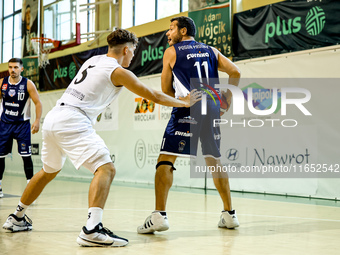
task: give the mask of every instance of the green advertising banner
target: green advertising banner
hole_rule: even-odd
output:
[[[340,19],[338,15],[340,11],[340,1],[336,0],[311,1],[301,0],[295,0],[293,1],[285,1],[234,14],[233,31],[233,46],[234,60],[240,60],[258,57],[267,56],[324,47],[340,44]]]
[[[39,90],[39,73],[38,58],[22,58],[24,70],[23,69],[22,76],[23,76],[33,81]]]
[[[228,57],[232,56],[231,47],[230,8],[230,2],[221,4],[217,4],[198,10],[190,12],[188,16],[193,19],[196,25],[197,30],[195,39],[199,42],[202,42],[210,46],[212,46],[220,50],[222,54]]]

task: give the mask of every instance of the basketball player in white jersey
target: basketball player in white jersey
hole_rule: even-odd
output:
[[[79,71],[53,109],[46,115],[42,129],[43,135],[42,157],[43,167],[31,180],[24,192],[14,213],[9,216],[3,228],[14,232],[19,231],[32,230],[32,222],[25,214],[26,209],[40,194],[44,188],[60,172],[67,155],[77,169],[83,166],[91,171],[94,175],[89,191],[89,207],[87,224],[82,229],[77,239],[78,244],[85,246],[124,246],[128,244],[128,240],[115,235],[109,230],[103,227],[102,222],[103,209],[116,171],[111,159],[109,151],[104,142],[96,133],[92,126],[96,118],[119,94],[123,87],[142,97],[167,106],[182,107],[189,107],[200,99],[200,94],[195,91],[180,100],[175,99],[159,91],[152,90],[140,82],[138,78],[131,72],[122,67],[128,67],[133,57],[137,42],[136,35],[125,30],[119,29],[110,34],[107,39],[109,45],[107,54],[92,57],[84,63]]]

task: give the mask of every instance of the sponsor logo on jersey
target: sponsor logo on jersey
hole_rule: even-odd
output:
[[[179,146],[178,151],[181,152],[183,151],[186,144],[187,143],[183,140],[179,142]]]
[[[175,135],[187,137],[191,137],[194,135],[191,133],[188,132],[190,131],[184,132],[180,131],[176,131],[175,134]]]
[[[7,106],[17,107],[21,106],[17,103],[15,103],[13,102],[14,103],[9,102],[5,102],[6,107]]]
[[[6,90],[8,85],[9,84],[3,84],[2,89],[2,90]]]
[[[209,53],[207,52],[203,53],[193,53],[187,54],[187,60],[189,60],[191,58],[198,58],[209,57]]]
[[[209,48],[209,46],[204,44],[198,44],[194,45],[188,45],[178,46],[178,48],[180,51],[183,50],[198,49],[202,48],[207,49]]]
[[[19,90],[24,90],[25,86],[26,85],[20,85],[19,88]]]
[[[8,115],[15,116],[19,116],[19,111],[14,111],[6,109],[5,114]]]
[[[186,123],[193,124],[197,124],[197,122],[193,117],[189,116],[185,117],[182,119],[180,119],[179,118],[178,123]]]
[[[66,93],[71,95],[75,97],[81,101],[85,98],[85,94],[84,94],[81,92],[75,89],[68,87],[65,92]]]
[[[10,89],[8,93],[10,97],[12,97],[16,95],[16,91],[14,89]]]

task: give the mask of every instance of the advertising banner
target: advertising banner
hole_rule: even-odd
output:
[[[43,91],[59,89],[66,88],[75,76],[77,72],[80,68],[84,61],[85,60],[76,61],[76,54],[73,55],[69,55],[62,57],[54,59],[49,59],[49,65],[39,70],[43,73],[43,82],[40,83],[40,90]]]
[[[167,123],[171,115],[172,107],[169,107],[157,104],[150,100],[146,99],[136,96],[134,102],[135,100],[135,110],[133,114],[133,118],[134,128],[137,130],[151,130],[163,128]]]
[[[221,3],[229,2],[229,0],[190,0],[189,3],[189,11],[192,11],[207,7],[208,6],[209,6]]]
[[[338,178],[340,177],[339,152],[340,135],[338,131],[340,123],[336,110],[339,105],[337,98],[340,92],[339,79],[259,79],[241,79],[239,87],[235,88],[242,97],[243,111],[235,112],[240,109],[240,97],[235,97],[228,112],[219,117],[221,136],[214,136],[214,139],[221,139],[221,162],[224,170],[229,171],[232,190],[331,198],[338,197],[340,191]],[[131,117],[140,114],[154,114],[160,105],[155,106],[153,112],[145,111],[135,114],[139,99],[128,90],[123,90],[118,98],[112,105],[111,110],[105,110],[95,126],[98,134],[102,137],[109,149],[112,160],[118,170],[115,180],[133,183],[153,183],[155,170],[163,135],[166,125],[165,121],[150,121],[149,130],[143,125],[138,126]],[[205,184],[204,176],[210,177],[201,148],[197,148],[197,160],[179,157],[175,162],[176,172],[173,185],[187,187],[203,188]],[[93,179],[93,173],[83,168],[77,172],[68,158],[59,176],[71,178]],[[41,125],[44,117],[62,95],[63,90],[39,94],[44,108]],[[39,151],[41,152],[42,132],[32,135],[34,170],[39,171],[42,166]],[[9,172],[23,174],[21,157],[16,153],[12,153],[13,159],[8,159]],[[160,75],[140,79],[153,89],[159,89]],[[207,187],[214,189],[213,179],[207,178]],[[109,131],[106,121],[111,121],[113,128]],[[305,89],[297,92],[291,92],[295,88]],[[114,119],[118,117],[118,123],[113,126]],[[259,115],[259,111],[265,112],[267,115]],[[31,112],[34,120],[35,110]],[[311,114],[305,116],[306,110]]]
[[[107,46],[102,47],[74,54],[68,55],[62,57],[49,60],[49,64],[44,68],[40,69],[40,72],[42,72],[42,80],[40,83],[40,90],[45,91],[66,88],[75,76],[82,65],[86,60],[93,56],[101,54],[107,54]]]
[[[36,85],[37,89],[40,89],[39,84],[39,73],[38,58],[23,58],[22,60],[24,69],[21,75],[29,79]]]
[[[45,69],[41,69],[43,76],[43,80],[40,84],[41,91],[45,91],[50,90],[66,88],[72,80],[84,62],[91,57],[97,55],[106,54],[108,50],[108,46],[104,46],[98,48],[49,60],[50,65],[47,65]],[[159,73],[162,71],[162,60],[165,49],[168,47],[166,31],[139,38],[139,41],[136,49],[134,53],[135,55],[128,69],[138,76],[144,76]]]
[[[31,56],[36,54],[33,51],[32,43],[31,42],[31,38],[36,37],[38,37],[38,5],[39,1],[37,0],[23,0],[22,11],[22,57]]]
[[[158,33],[139,38],[139,41],[136,49],[134,53],[135,55],[128,69],[132,71],[136,75],[139,77],[148,75],[153,74],[161,73],[162,71],[163,62],[162,61],[164,52],[168,46],[166,34],[167,31],[163,31]]]
[[[5,77],[10,75],[9,74],[8,70],[7,69],[6,71],[0,72],[0,79]]]
[[[340,2],[335,0],[315,1],[295,0],[293,1],[286,1],[273,4],[247,11],[235,14],[233,25],[233,51],[235,56],[235,60],[250,58],[310,49],[338,44],[340,40],[339,19],[337,15],[340,10]]]
[[[231,56],[231,41],[230,18],[230,2],[226,3],[213,5],[196,11],[189,12],[189,17],[193,19],[196,25],[196,35],[195,39],[198,41],[217,48],[224,55],[228,57]]]

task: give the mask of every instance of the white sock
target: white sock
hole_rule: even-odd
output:
[[[17,207],[15,212],[14,213],[17,217],[21,218],[24,217],[26,209],[30,206],[23,204],[20,200],[19,203]]]
[[[30,179],[27,179],[27,185],[30,181]]]
[[[95,228],[101,221],[102,223],[103,210],[102,208],[96,207],[92,207],[88,209],[88,218],[86,226],[87,230],[91,230]]]
[[[151,213],[159,213],[163,216],[167,216],[166,211],[162,211],[156,210]]]

